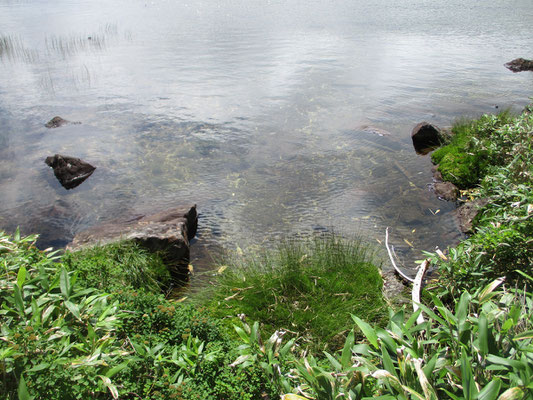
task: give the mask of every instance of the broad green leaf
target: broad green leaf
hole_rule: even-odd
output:
[[[43,311],[42,318],[42,323],[44,324],[50,315],[56,308],[56,306],[54,305],[50,305]]]
[[[50,364],[48,363],[42,363],[35,366],[28,370],[28,372],[35,372],[40,371],[46,369],[50,367]]]
[[[518,387],[514,387],[507,390],[501,395],[498,398],[498,400],[516,400],[523,399],[525,392],[522,388]]]
[[[477,397],[477,400],[496,400],[500,391],[502,381],[500,379],[496,379],[492,381],[480,391]]]
[[[250,338],[250,342],[255,343],[257,340],[258,338],[259,324],[256,320],[253,325],[251,329]]]
[[[234,328],[237,333],[245,343],[249,344],[250,342],[250,338],[243,329],[235,325],[234,324]]]
[[[328,353],[324,351],[323,353],[324,353],[330,362],[333,367],[337,372],[341,372],[342,370],[342,366],[340,362],[339,362],[332,356]]]
[[[27,387],[26,383],[23,376],[21,375],[18,388],[18,399],[21,400],[29,400],[32,398],[29,393]]]
[[[25,267],[23,266],[19,268],[17,276],[17,284],[21,290],[25,282],[27,274],[27,271]]]
[[[461,353],[461,373],[463,390],[463,394],[466,400],[474,399],[478,392],[474,379],[471,367],[471,360],[468,360],[465,350],[463,349]]]
[[[68,299],[70,295],[70,283],[69,276],[67,270],[63,267],[62,267],[60,275],[60,289],[65,299]]]
[[[378,340],[378,338],[376,333],[374,329],[367,323],[356,316],[352,314],[352,318],[361,330],[370,343],[372,344],[375,349],[379,349]]]
[[[126,361],[108,370],[105,374],[106,377],[110,378],[120,371],[128,366],[129,362],[130,361]]]
[[[514,368],[520,370],[522,370],[526,369],[526,364],[516,360],[508,359],[500,357],[493,355],[488,355],[487,358],[488,361],[495,364],[502,365]]]
[[[456,314],[458,326],[459,326],[464,323],[468,314],[468,310],[470,303],[471,300],[471,296],[466,292],[464,292],[461,296],[459,301],[456,306]]]
[[[341,363],[344,368],[348,368],[351,364],[352,349],[354,342],[354,334],[353,330],[351,330],[346,339],[341,356]]]
[[[289,351],[291,349],[295,342],[295,339],[292,339],[284,345],[280,350],[279,352],[282,357],[286,357],[285,356]]]
[[[478,334],[479,348],[482,355],[484,356],[489,353],[488,342],[488,334],[489,336],[488,327],[488,323],[485,314],[480,314],[478,321]]]
[[[18,310],[21,317],[24,317],[24,303],[22,295],[19,286],[16,285],[13,287],[14,291],[14,299],[15,305]]]
[[[513,340],[517,340],[532,339],[533,337],[533,330],[529,330],[524,332],[523,332],[514,336],[513,339]]]
[[[397,372],[393,362],[390,356],[386,347],[387,346],[381,345],[383,365],[385,369],[397,378],[398,378]]]
[[[81,319],[78,305],[75,304],[67,300],[64,303],[65,305],[69,310],[77,319],[81,321]]]

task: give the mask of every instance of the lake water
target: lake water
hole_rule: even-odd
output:
[[[358,232],[379,246],[387,226],[392,227],[391,240],[408,265],[422,256],[420,251],[446,247],[461,238],[452,214],[455,205],[438,200],[431,191],[431,159],[414,153],[409,135],[413,126],[424,119],[446,127],[462,116],[471,117],[509,107],[519,111],[533,94],[533,73],[513,74],[502,65],[513,58],[533,56],[533,2],[529,0],[476,1],[440,0],[319,0],[233,0],[161,1],[1,0],[0,5],[0,227],[13,231],[18,224],[24,233],[41,232],[40,246],[64,246],[74,234],[94,224],[183,204],[197,203],[200,214],[198,239],[192,248],[194,263],[206,264],[206,252],[271,245],[280,237],[334,230],[343,233]],[[61,187],[43,159],[57,153],[83,158],[98,168],[79,188],[68,191]],[[43,125],[55,115],[82,123],[49,130]],[[368,126],[390,133],[382,136]]]

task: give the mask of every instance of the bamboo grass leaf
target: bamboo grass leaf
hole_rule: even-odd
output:
[[[17,285],[22,289],[24,284],[26,280],[27,272],[26,268],[23,265],[21,268],[20,266],[17,276]]]
[[[352,315],[353,320],[354,320],[365,336],[375,349],[379,349],[378,338],[378,337],[375,330],[367,323],[356,316]]]
[[[61,268],[60,279],[60,289],[62,294],[64,298],[68,300],[70,295],[70,281],[69,276],[67,270],[63,267]]]
[[[343,349],[341,357],[341,363],[344,368],[348,368],[351,365],[352,348],[354,344],[354,334],[353,330],[351,330],[346,339]]]
[[[21,291],[18,285],[13,286],[14,292],[14,299],[15,305],[21,317],[24,317],[25,312],[24,311],[24,301],[22,296]]]
[[[21,400],[29,400],[33,398],[29,394],[25,380],[23,376],[21,376],[20,379],[18,389],[18,399]]]
[[[480,354],[484,356],[488,354],[489,350],[488,341],[489,331],[487,319],[485,314],[481,314],[478,320],[478,337]]]
[[[500,391],[501,385],[502,383],[500,379],[496,379],[492,381],[480,391],[476,399],[479,400],[496,400]]]
[[[526,394],[524,390],[522,388],[518,387],[514,387],[507,390],[501,395],[498,398],[498,400],[516,400],[523,399],[525,394]]]
[[[463,394],[466,400],[470,400],[474,399],[478,392],[474,379],[472,371],[470,362],[467,358],[466,351],[463,349],[461,353],[461,376],[462,380]]]

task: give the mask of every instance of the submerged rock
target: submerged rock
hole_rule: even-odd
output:
[[[458,188],[454,184],[450,182],[438,182],[434,184],[435,193],[438,197],[448,201],[456,201],[460,193]]]
[[[53,169],[56,177],[64,188],[68,190],[76,187],[86,180],[94,171],[96,168],[88,163],[78,158],[64,156],[57,154],[56,155],[47,157],[45,163]]]
[[[383,129],[370,125],[361,125],[356,129],[366,132],[380,136],[391,136],[391,133]]]
[[[443,143],[444,139],[440,129],[434,125],[427,122],[421,122],[414,127],[411,135],[414,147],[416,152],[420,154],[426,154]]]
[[[81,124],[81,122],[71,122],[64,119],[58,116],[54,116],[50,121],[45,124],[45,127],[50,128],[57,128],[67,124]]]
[[[471,233],[472,229],[472,225],[473,221],[478,214],[481,208],[488,204],[488,199],[477,199],[473,201],[465,203],[455,210],[455,214],[458,220],[459,225],[460,229],[463,233]]]
[[[187,278],[190,255],[190,240],[196,235],[198,218],[196,204],[192,206],[174,208],[151,215],[142,215],[132,220],[124,221],[115,221],[93,227],[83,232],[76,234],[72,242],[66,248],[73,251],[86,247],[108,244],[123,240],[132,241],[139,244],[151,252],[160,252],[174,280],[183,280]]]
[[[515,73],[517,72],[528,71],[533,71],[533,60],[529,60],[522,58],[517,58],[503,65],[510,70]]]

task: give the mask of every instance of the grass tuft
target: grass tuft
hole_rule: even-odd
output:
[[[281,244],[277,249],[230,260],[220,271],[224,270],[217,278],[212,289],[200,294],[201,300],[208,305],[218,317],[235,316],[245,314],[247,318],[263,323],[265,332],[270,334],[279,328],[296,334],[315,349],[335,349],[343,343],[346,333],[354,326],[350,314],[356,314],[365,320],[380,324],[385,318],[385,304],[382,294],[382,279],[378,268],[372,264],[375,255],[359,239],[347,240],[334,235],[326,235],[307,241],[288,241]]]
[[[120,242],[101,246],[96,246],[73,252],[67,252],[63,258],[63,263],[68,270],[77,272],[78,281],[84,286],[109,291],[114,291],[127,288],[138,289],[144,289],[150,292],[157,293],[169,286],[171,279],[169,271],[158,254],[151,253],[134,242]]]

